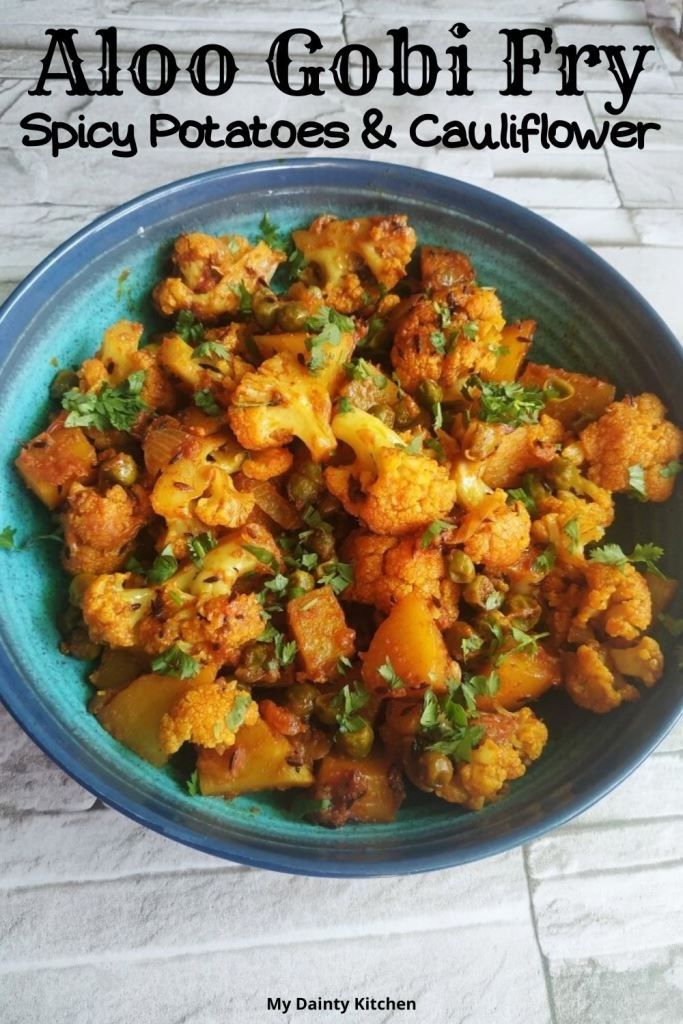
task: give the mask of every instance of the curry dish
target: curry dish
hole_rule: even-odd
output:
[[[677,586],[658,566],[663,551],[648,538],[627,551],[603,539],[615,516],[614,494],[657,503],[671,497],[680,463],[683,437],[653,393],[618,398],[610,382],[529,360],[535,321],[506,322],[495,289],[480,285],[465,253],[422,244],[402,214],[345,220],[326,215],[285,237],[265,215],[258,240],[193,233],[176,238],[167,277],[153,289],[156,323],[117,322],[105,331],[98,351],[77,369],[60,371],[51,386],[53,412],[49,427],[22,448],[16,466],[26,484],[56,516],[64,532],[63,565],[71,577],[68,608],[59,619],[63,653],[93,662],[91,711],[114,738],[155,766],[190,764],[183,781],[191,795],[232,797],[263,790],[302,790],[288,808],[322,825],[393,821],[409,785],[474,811],[500,798],[543,752],[548,733],[534,702],[553,687],[586,711],[603,714],[636,699],[662,675],[664,656],[649,633]]]

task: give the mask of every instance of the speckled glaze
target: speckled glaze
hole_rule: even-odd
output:
[[[19,542],[51,531],[50,518],[20,483],[11,465],[20,443],[45,423],[47,389],[56,367],[78,363],[97,348],[104,327],[123,316],[156,323],[148,298],[174,236],[185,230],[254,234],[265,209],[280,227],[293,228],[325,210],[344,216],[400,211],[407,213],[421,240],[459,247],[471,255],[480,282],[497,287],[508,319],[531,315],[539,322],[534,357],[615,380],[621,393],[646,389],[657,391],[676,416],[683,379],[683,354],[674,337],[646,302],[617,274],[579,242],[523,208],[473,187],[431,173],[366,161],[298,159],[226,168],[164,187],[102,217],[59,248],[7,299],[0,316],[0,526],[17,525]],[[547,751],[501,802],[478,814],[464,813],[432,798],[412,793],[394,825],[350,826],[337,832],[311,827],[288,812],[282,795],[243,797],[232,802],[191,798],[185,793],[179,768],[155,769],[116,743],[87,711],[86,667],[59,654],[54,616],[66,600],[66,583],[53,542],[39,541],[11,555],[0,554],[0,600],[1,604],[0,697],[22,726],[49,755],[92,792],[134,819],[170,837],[225,858],[288,872],[353,876],[417,872],[454,865],[494,854],[542,833],[586,808],[631,772],[667,732],[681,710],[680,675],[672,658],[665,678],[639,703],[602,717],[585,714],[557,693],[537,705],[551,730]],[[627,545],[650,539],[666,547],[666,572],[683,577],[683,547],[680,540],[681,502],[679,497],[662,506],[620,500],[613,538]]]

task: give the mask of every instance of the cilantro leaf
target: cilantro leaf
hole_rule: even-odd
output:
[[[338,404],[338,412],[346,414],[353,411],[354,407],[352,402],[344,395],[340,400]]]
[[[540,574],[548,574],[556,562],[556,553],[553,545],[548,545],[544,551],[536,558],[532,564],[532,572]]]
[[[186,342],[193,345],[202,342],[204,337],[205,331],[204,325],[196,319],[192,312],[188,310],[181,310],[175,322],[174,331]]]
[[[494,382],[481,380],[479,376],[473,375],[466,380],[463,392],[466,397],[472,397],[471,391],[474,387],[479,393],[479,418],[486,422],[506,423],[515,426],[536,423],[549,395],[535,385],[527,386],[515,381]]]
[[[231,709],[225,718],[225,723],[231,732],[236,732],[243,723],[248,709],[252,703],[252,698],[250,694],[244,691],[238,691],[235,696]]]
[[[463,637],[461,641],[461,649],[463,658],[468,659],[473,654],[477,653],[482,647],[484,643],[483,639],[478,634],[474,634],[470,636]]]
[[[548,636],[548,632],[528,633],[518,627],[511,625],[511,636],[515,643],[515,650],[528,654],[532,656],[538,653],[539,648],[538,641]]]
[[[266,211],[263,215],[259,223],[260,239],[264,241],[271,249],[285,250],[285,244],[280,230],[270,219],[269,213]]]
[[[642,466],[636,464],[628,467],[629,495],[641,501],[647,501],[648,497],[645,476],[645,472]]]
[[[206,414],[213,417],[219,416],[224,411],[216,401],[212,393],[209,389],[203,389],[193,394],[194,404]]]
[[[298,819],[303,819],[312,814],[328,810],[332,807],[332,802],[330,798],[319,799],[305,798],[297,795],[292,801],[290,812]]]
[[[203,564],[206,554],[216,546],[217,542],[210,532],[205,532],[188,539],[187,544],[189,555],[194,564],[200,569]]]
[[[683,470],[683,463],[677,460],[672,460],[664,466],[660,468],[659,473],[660,477],[669,478],[674,477]]]
[[[348,670],[352,667],[352,663],[350,659],[346,656],[341,656],[338,660],[336,665],[336,669],[337,673],[341,675],[345,675]]]
[[[348,683],[344,685],[332,702],[333,709],[336,713],[337,724],[340,732],[345,733],[356,732],[364,726],[364,719],[358,713],[369,702],[369,695],[361,683],[355,682],[352,689]]]
[[[371,380],[378,388],[383,389],[389,384],[386,376],[375,369],[372,365],[362,358],[359,358],[344,365],[344,369],[350,379],[358,381]]]
[[[98,392],[82,392],[77,388],[71,389],[62,397],[62,407],[69,412],[65,422],[65,427],[89,427],[103,431],[111,429],[125,431],[130,431],[141,412],[147,410],[147,405],[140,397],[145,377],[145,371],[141,370],[133,373],[116,388],[112,388],[108,383],[104,383]]]
[[[390,690],[402,689],[405,685],[403,681],[396,672],[389,657],[387,657],[384,664],[378,668],[378,674],[387,684]]]
[[[324,570],[320,576],[318,582],[322,585],[329,585],[337,596],[340,594],[354,581],[354,574],[352,564],[335,561],[326,563],[320,568]]]
[[[238,309],[241,314],[248,315],[252,314],[252,297],[243,280],[238,283],[231,286],[231,290],[237,295],[239,302]]]
[[[243,543],[242,548],[252,554],[258,561],[272,569],[277,573],[279,570],[279,563],[277,558],[272,552],[265,548],[255,545]]]
[[[432,405],[433,425],[434,430],[440,430],[443,426],[443,414],[441,402],[436,402]]]
[[[531,515],[534,515],[537,511],[537,505],[534,498],[525,487],[509,489],[507,493],[509,498],[519,501],[525,506]]]
[[[470,340],[474,340],[477,338],[479,329],[478,324],[474,321],[466,322],[461,329],[461,333]]]
[[[157,584],[162,584],[171,578],[177,570],[178,566],[178,562],[174,556],[171,546],[167,545],[160,554],[156,556],[151,568],[147,573],[147,579],[150,583]]]
[[[612,565],[622,570],[627,563],[643,564],[646,570],[661,577],[666,578],[655,563],[660,560],[664,553],[662,548],[652,543],[636,544],[630,555],[626,555],[620,546],[614,542],[593,549],[588,556],[590,560],[605,564]]]
[[[184,651],[178,645],[174,645],[156,657],[151,663],[152,672],[172,676],[182,679],[190,679],[197,675],[200,669],[200,663]]]
[[[428,548],[435,539],[443,532],[451,528],[452,524],[443,520],[434,520],[424,531],[420,539],[420,547],[424,549]]]
[[[16,528],[5,526],[0,533],[0,550],[13,551],[16,547],[15,540],[14,540],[16,533]]]
[[[192,359],[197,359],[214,357],[219,359],[228,360],[231,358],[231,354],[222,344],[212,341],[206,341],[198,345],[195,349],[192,355]]]
[[[433,331],[430,336],[430,341],[435,351],[441,355],[445,355],[446,353],[447,343],[445,335],[442,331]]]
[[[354,331],[354,322],[351,318],[340,313],[330,307],[322,306],[317,313],[306,320],[304,326],[310,335],[306,343],[307,347],[311,354],[309,362],[309,369],[313,372],[319,371],[325,363],[325,353],[320,346],[326,344],[334,347],[340,344],[343,333],[348,333]]]
[[[432,304],[435,311],[439,319],[442,328],[445,328],[451,325],[452,318],[450,308],[445,304],[434,301]]]
[[[580,548],[580,533],[578,519],[574,518],[567,521],[563,527],[563,531],[569,539],[571,544],[571,552],[574,553]]]
[[[195,769],[191,774],[186,781],[186,788],[189,795],[194,797],[200,795],[198,771]]]

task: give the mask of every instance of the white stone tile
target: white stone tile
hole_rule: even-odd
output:
[[[533,878],[537,880],[616,869],[622,870],[678,861],[683,843],[683,817],[669,820],[641,822],[616,826],[567,827],[554,831],[528,845],[527,861]]]
[[[639,241],[629,212],[619,208],[589,210],[578,208],[576,209],[539,207],[534,210],[568,232],[591,246],[635,244]]]
[[[683,951],[680,946],[666,949],[631,952],[625,951],[613,956],[599,956],[550,963],[550,977],[554,1000],[556,1024],[613,1024],[618,1019],[631,1024],[676,1024],[683,1019]]]
[[[92,1009],[96,1001],[97,1019],[110,1024],[130,1024],[132,1019],[143,1024],[262,1024],[267,1020],[281,1020],[293,1024],[329,1024],[340,1021],[356,1024],[411,1021],[457,1021],[466,1024],[550,1024],[550,1015],[538,952],[527,920],[490,926],[473,923],[462,929],[344,940],[274,945],[257,952],[253,949],[188,954],[172,959],[117,962],[108,958],[100,963],[56,970],[22,971],[4,976],[1,981],[5,995],[4,1024],[92,1024]],[[358,996],[416,999],[418,1012],[357,1012],[351,1009],[343,1015],[322,1011],[267,1012],[267,997],[353,999]],[[278,929],[279,906],[272,907],[271,930]],[[361,909],[364,919],[373,914],[371,905]],[[419,890],[420,879],[405,880],[407,884]],[[402,895],[400,881],[395,895],[399,903]],[[230,913],[226,914],[225,929],[230,930]],[[168,936],[160,935],[160,947]]]
[[[95,798],[62,771],[27,737],[1,705],[0,707],[0,811],[13,813],[19,811],[81,811],[92,807]]]
[[[636,91],[645,92],[672,92],[672,77],[662,59],[651,31],[647,25],[637,25],[621,24],[611,26],[608,32],[593,29],[590,25],[572,24],[562,24],[557,26],[555,34],[557,42],[563,45],[572,44],[579,46],[591,43],[625,46],[624,59],[631,70],[637,57],[633,47],[637,45],[654,46],[654,50],[646,54],[643,70],[637,79]],[[588,90],[603,89],[612,93],[620,90],[604,59],[596,66],[591,68],[582,63],[578,69],[578,88]]]
[[[551,959],[567,959],[658,948],[679,943],[683,934],[683,903],[674,895],[683,891],[683,860],[675,863],[622,871],[603,871],[575,876],[567,875],[543,879],[532,885],[532,900],[536,914],[539,939],[542,951]]]
[[[592,93],[587,96],[588,103],[596,119],[605,119],[611,122],[626,119],[633,121],[653,121],[661,124],[661,130],[648,132],[646,136],[646,148],[648,152],[664,149],[676,149],[683,152],[683,99],[677,95],[659,95],[643,92],[637,87],[623,115],[611,115],[605,112],[604,104],[614,98],[610,93]],[[614,152],[614,147],[609,147],[610,154]]]
[[[609,794],[575,820],[575,824],[586,827],[612,822],[626,822],[666,818],[682,815],[680,782],[681,776],[681,759],[674,754],[655,754],[651,756]]]
[[[234,867],[222,860],[203,854],[158,835],[109,808],[97,808],[86,812],[43,814],[25,814],[20,816],[0,818],[0,832],[3,838],[0,847],[0,888],[8,888],[114,878],[135,875],[213,869],[228,872]],[[243,870],[234,864],[235,871]]]
[[[143,874],[119,880],[50,885],[8,891],[3,898],[3,928],[0,937],[0,963],[7,969],[99,961],[129,953],[179,954],[191,950],[234,949],[268,944],[289,946],[292,942],[411,933],[415,941],[421,932],[458,928],[463,935],[471,923],[494,928],[528,920],[528,897],[521,852],[515,851],[449,872],[434,872],[420,878],[345,880],[277,876],[259,871],[205,870],[149,876]]]

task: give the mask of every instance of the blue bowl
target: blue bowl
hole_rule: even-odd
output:
[[[324,210],[343,216],[406,212],[420,239],[464,249],[472,258],[481,282],[497,287],[508,319],[529,316],[539,321],[534,357],[612,379],[622,392],[652,389],[676,410],[683,383],[683,351],[659,317],[624,279],[581,243],[527,210],[482,190],[441,176],[393,165],[355,160],[295,159],[226,168],[159,188],[100,218],[58,248],[13,293],[0,312],[0,343],[4,363],[0,371],[0,526],[17,525],[19,542],[51,531],[49,517],[19,482],[11,464],[20,444],[45,422],[47,388],[58,365],[76,364],[97,349],[104,327],[123,316],[155,322],[148,296],[174,237],[186,230],[255,233],[264,210],[284,229],[305,223]],[[466,813],[433,798],[413,792],[393,825],[349,826],[337,832],[310,826],[287,811],[282,795],[243,797],[232,802],[187,796],[178,769],[156,770],[114,741],[87,711],[86,667],[59,654],[54,615],[65,600],[65,579],[49,541],[37,541],[17,552],[1,556],[0,697],[17,721],[44,751],[86,788],[133,819],[169,837],[212,854],[255,866],[310,875],[359,876],[419,872],[460,864],[500,852],[532,838],[578,814],[618,784],[651,752],[677,719],[682,701],[674,668],[642,700],[603,717],[586,714],[559,693],[543,699],[538,708],[551,730],[546,753],[500,802],[479,813]],[[683,578],[683,548],[679,542],[680,498],[661,506],[621,501],[614,538],[626,544],[654,539],[666,548],[666,572]]]

